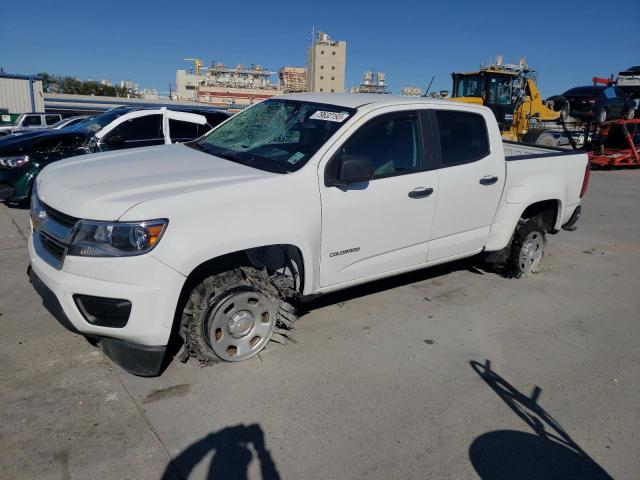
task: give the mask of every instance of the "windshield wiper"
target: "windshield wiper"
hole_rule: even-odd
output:
[[[205,146],[205,144],[197,142],[185,142],[184,145],[209,154],[214,154],[210,151],[209,147]]]

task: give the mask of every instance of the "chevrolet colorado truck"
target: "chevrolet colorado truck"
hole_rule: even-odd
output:
[[[248,359],[258,353],[270,339],[281,340],[296,319],[294,304],[324,293],[482,253],[505,263],[515,278],[537,270],[548,235],[575,228],[590,173],[586,154],[502,141],[496,119],[487,107],[421,98],[358,94],[298,94],[271,98],[253,106],[220,124],[205,136],[188,143],[86,155],[50,164],[38,175],[31,202],[30,279],[53,313],[73,330],[96,341],[111,359],[136,375],[159,375],[170,339],[182,337],[182,360],[193,357],[205,364]]]

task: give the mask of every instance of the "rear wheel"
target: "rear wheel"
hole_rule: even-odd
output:
[[[623,118],[627,120],[631,120],[633,119],[635,115],[635,110],[632,108],[630,108],[623,113]]]
[[[608,117],[608,113],[606,109],[602,108],[603,109],[598,110],[596,114],[596,121],[599,125],[600,124],[604,123],[607,119]]]
[[[511,270],[512,276],[516,278],[534,273],[538,270],[544,251],[546,244],[546,231],[543,226],[541,217],[537,216],[529,219],[521,221],[516,230],[512,243],[509,262]]]

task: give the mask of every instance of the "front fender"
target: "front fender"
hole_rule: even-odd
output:
[[[302,257],[304,273],[303,295],[312,294],[318,281],[318,265],[314,263],[313,246],[301,235],[262,235],[257,236],[239,238],[208,245],[194,246],[179,262],[174,264],[177,258],[173,256],[169,257],[165,255],[152,253],[157,259],[168,265],[180,273],[188,277],[196,268],[204,263],[226,255],[250,249],[273,245],[291,245],[299,249]]]

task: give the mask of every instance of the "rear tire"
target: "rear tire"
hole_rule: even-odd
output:
[[[546,245],[546,230],[543,226],[542,220],[540,216],[536,216],[526,220],[521,220],[515,232],[511,247],[509,261],[510,273],[513,278],[519,278],[524,275],[529,275],[538,271],[540,263],[544,253],[544,249]]]
[[[597,111],[595,119],[596,123],[600,124],[604,123],[607,119],[608,117],[608,113],[606,109],[603,108]]]
[[[222,361],[243,361],[256,355],[264,348],[278,328],[287,330],[291,329],[296,318],[293,307],[281,298],[277,289],[265,270],[261,270],[251,267],[238,267],[221,273],[207,277],[191,291],[182,314],[180,329],[180,335],[184,342],[181,360],[185,363],[190,356],[196,358],[201,364],[208,365]]]
[[[628,120],[632,120],[635,116],[635,110],[632,108],[629,109],[623,113],[623,119]]]

